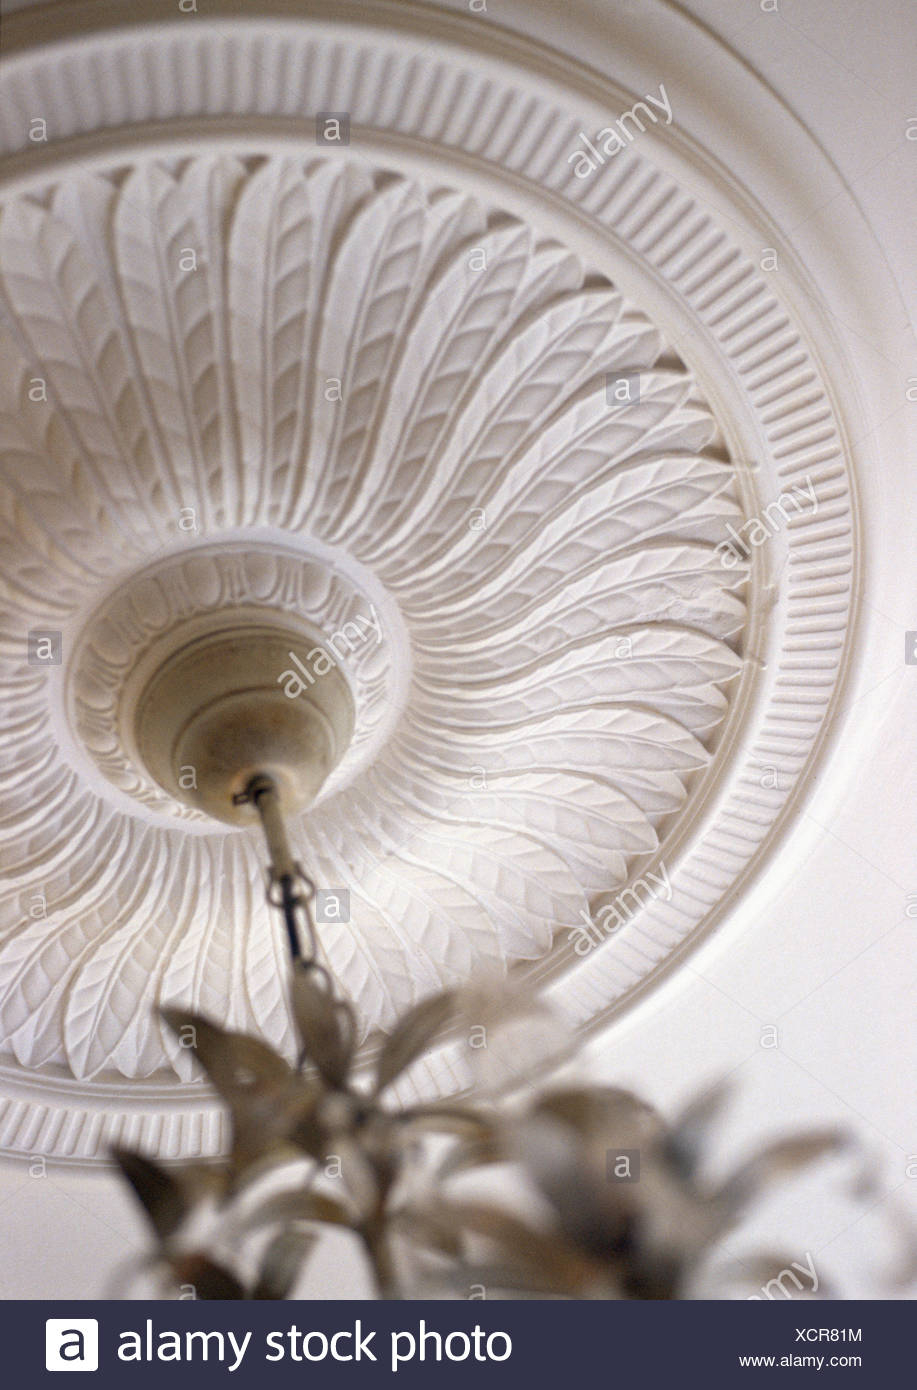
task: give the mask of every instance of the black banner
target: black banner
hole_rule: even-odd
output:
[[[912,1307],[902,1302],[748,1301],[728,1302],[612,1303],[512,1302],[445,1303],[301,1302],[273,1303],[132,1302],[0,1303],[4,1383],[32,1387],[68,1370],[94,1374],[96,1385],[129,1390],[135,1386],[256,1387],[297,1386],[451,1385],[565,1387],[572,1377],[611,1383],[632,1375],[643,1386],[669,1385],[675,1376],[707,1387],[792,1384],[815,1376],[829,1384],[892,1385],[910,1362]]]

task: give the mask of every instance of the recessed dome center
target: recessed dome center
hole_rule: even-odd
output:
[[[401,619],[382,587],[361,566],[316,543],[236,536],[218,544],[191,545],[125,577],[83,620],[68,643],[71,652],[63,688],[63,717],[76,757],[103,775],[101,787],[135,810],[204,831],[215,829],[213,818],[231,824],[251,824],[254,810],[231,800],[256,770],[273,775],[288,814],[310,804],[319,793],[339,788],[378,754],[398,717],[410,672],[409,650]]]
[[[213,615],[208,629],[186,633],[180,628],[165,639],[171,649],[159,661],[133,707],[133,739],[144,767],[167,792],[224,822],[246,824],[255,818],[254,808],[238,800],[256,773],[269,774],[277,785],[284,811],[294,812],[309,804],[348,746],[354,730],[354,706],[348,683],[330,654],[327,638],[315,630],[271,624],[254,610],[248,615],[232,612]]]

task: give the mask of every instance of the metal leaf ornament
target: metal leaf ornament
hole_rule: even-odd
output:
[[[491,1296],[668,1299],[687,1296],[698,1270],[762,1188],[845,1146],[847,1137],[835,1129],[785,1138],[766,1147],[717,1184],[701,1177],[707,1132],[725,1100],[721,1089],[704,1094],[672,1124],[633,1093],[607,1086],[543,1088],[525,1105],[506,1100],[392,1108],[383,1099],[391,1086],[462,1013],[463,1001],[453,990],[432,996],[405,1013],[382,1046],[370,1078],[354,1076],[355,1018],[350,1004],[335,997],[323,972],[298,962],[291,983],[291,1008],[302,1046],[294,1067],[263,1042],[175,1008],[163,1011],[170,1028],[191,1049],[232,1116],[232,1148],[220,1163],[179,1165],[169,1171],[139,1154],[118,1149],[115,1159],[148,1218],[156,1241],[152,1259],[168,1284],[192,1285],[198,1298],[285,1298],[292,1295],[323,1227],[349,1231],[365,1253],[380,1298],[466,1294],[469,1284],[484,1285]],[[530,1198],[531,1213],[459,1187],[507,1165]],[[338,1161],[333,1192],[323,1167],[330,1154]],[[200,1219],[209,1210],[212,1220],[210,1244],[200,1236]],[[507,996],[506,1014],[518,1008],[520,999]],[[295,1186],[289,1187],[287,1165],[295,1163]],[[420,1135],[436,1137],[437,1144],[417,1143]]]

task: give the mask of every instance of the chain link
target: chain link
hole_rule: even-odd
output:
[[[318,941],[311,904],[316,892],[315,884],[291,854],[282,818],[278,791],[275,781],[266,774],[258,774],[250,780],[245,790],[233,798],[235,804],[253,804],[265,834],[270,861],[267,872],[266,897],[268,904],[281,912],[286,927],[291,956],[294,962],[318,975],[330,993],[333,988],[330,974],[318,961]]]

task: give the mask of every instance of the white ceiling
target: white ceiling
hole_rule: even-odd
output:
[[[917,626],[913,447],[917,406],[906,399],[907,378],[917,378],[914,326],[917,321],[917,177],[917,140],[907,140],[908,118],[917,118],[910,91],[911,20],[905,0],[881,0],[870,7],[868,30],[859,7],[780,0],[777,15],[759,6],[695,2],[687,7],[762,77],[810,131],[840,171],[847,194],[829,180],[804,184],[782,234],[817,278],[828,264],[849,283],[829,286],[837,343],[861,381],[866,429],[853,443],[865,506],[861,625],[852,653],[839,734],[779,848],[703,945],[588,1047],[587,1065],[599,1076],[638,1087],[665,1107],[726,1072],[734,1078],[735,1098],[719,1137],[722,1152],[752,1147],[758,1137],[791,1125],[839,1119],[856,1131],[881,1166],[883,1198],[869,1219],[844,1196],[837,1174],[792,1195],[766,1215],[768,1239],[802,1259],[806,1252],[849,1293],[882,1294],[864,1249],[898,1201],[917,1209],[916,1179],[906,1177],[908,1154],[917,1157],[917,1054],[913,1002],[917,976],[917,917],[907,916],[908,894],[917,895],[914,860],[917,753],[913,732],[917,667],[904,665],[905,632]],[[0,1278],[5,1297],[80,1296],[100,1292],[104,1274],[139,1227],[110,1178],[51,1169],[46,1177],[31,1177],[26,1157],[0,1168],[0,1206],[9,1254]],[[574,52],[589,53],[588,5],[493,7],[493,21],[536,28]],[[838,223],[848,195],[860,205],[889,271],[869,310],[856,308],[872,287],[840,238]],[[690,116],[712,139],[722,115],[712,89],[705,109]],[[678,115],[679,73],[666,67],[652,81],[665,80]],[[776,178],[793,170],[780,170],[781,149],[770,148]],[[636,6],[607,6],[607,16],[630,15]]]

